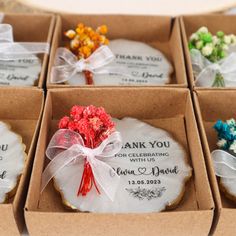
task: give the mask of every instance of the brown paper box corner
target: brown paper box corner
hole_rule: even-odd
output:
[[[187,87],[187,81],[184,60],[179,21],[167,16],[147,16],[125,15],[77,15],[63,14],[58,16],[55,28],[55,31],[52,43],[52,48],[47,78],[47,88],[67,88],[71,86],[64,84],[56,84],[50,83],[50,76],[55,57],[56,49],[65,44],[63,34],[67,29],[74,29],[79,22],[83,23],[96,29],[99,25],[106,24],[108,27],[108,39],[115,39],[122,38],[126,39],[146,42],[161,50],[165,54],[172,64],[174,68],[174,72],[171,79],[171,83],[161,87]],[[81,87],[89,87],[89,85],[85,85]],[[113,86],[104,86],[108,88]],[[79,86],[72,86],[75,87]]]
[[[185,89],[153,88],[148,88],[144,89],[138,88],[94,88],[88,89],[84,88],[78,89],[50,89],[47,97],[37,149],[25,209],[25,214],[26,224],[29,231],[30,235],[91,235],[89,236],[120,235],[124,236],[133,235],[166,235],[208,235],[213,219],[214,204],[209,184],[195,119],[189,91]],[[41,175],[45,164],[45,150],[48,144],[50,138],[56,130],[58,121],[63,116],[68,114],[70,108],[75,104],[84,105],[92,104],[98,106],[103,106],[113,117],[120,118],[127,116],[145,120],[153,125],[170,131],[175,138],[184,146],[189,154],[189,161],[193,168],[193,176],[186,186],[186,190],[183,199],[176,209],[159,213],[131,214],[111,214],[79,213],[66,210],[62,204],[60,196],[55,190],[52,184],[49,184],[41,196],[40,193]]]
[[[23,142],[26,146],[27,157],[24,170],[17,187],[15,196],[10,199],[6,204],[0,204],[0,235],[20,235],[24,227],[24,207],[33,160],[41,118],[43,110],[44,98],[42,89],[35,89],[0,88],[0,120],[8,123],[13,131],[22,136]]]

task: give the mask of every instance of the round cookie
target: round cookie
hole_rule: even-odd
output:
[[[22,55],[21,59],[13,58],[10,60],[1,60],[0,58],[0,85],[3,86],[32,86],[36,85],[41,71],[41,61],[37,56],[33,55]],[[19,44],[18,47],[22,47]]]
[[[211,155],[216,176],[220,177],[219,178],[219,184],[220,190],[224,193],[226,197],[236,202],[236,168],[235,170],[236,164],[236,158],[234,152],[233,152],[229,150],[225,150],[215,149],[211,154]],[[219,146],[219,141],[218,144]]]
[[[136,41],[121,39],[117,39],[115,40],[111,40],[108,46],[111,50],[115,56],[115,59],[110,63],[102,68],[100,69],[106,71],[110,71],[110,73],[93,74],[94,85],[158,85],[170,83],[170,78],[173,68],[171,64],[167,59],[164,54],[157,49],[152,47],[145,43]],[[68,82],[69,85],[82,85],[87,84],[83,73],[77,73]]]
[[[236,193],[235,191],[236,179],[232,179],[220,178],[219,184],[220,190],[224,193],[227,198],[235,202],[236,202]]]
[[[114,202],[110,200],[99,186],[98,187],[101,194],[98,194],[94,186],[86,196],[77,196],[78,188],[82,177],[83,169],[83,164],[79,161],[74,162],[61,169],[54,177],[54,183],[56,188],[62,196],[63,202],[66,206],[76,210],[83,211],[107,213],[124,213],[159,212],[176,206],[183,196],[186,182],[191,176],[192,171],[187,162],[187,154],[181,145],[173,139],[169,133],[162,129],[156,128],[146,123],[136,119],[130,118],[124,118],[121,120],[114,119],[116,126],[116,130],[121,133],[123,145],[122,150],[112,158],[104,158],[104,161],[113,168],[120,177],[120,182],[115,197]]]

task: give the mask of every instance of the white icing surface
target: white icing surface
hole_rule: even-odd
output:
[[[22,143],[21,140],[18,135],[11,131],[8,126],[4,123],[0,121],[0,177],[0,203],[4,203],[7,193],[11,192],[14,188],[16,186],[19,175],[22,173],[24,167],[25,157],[25,147]]]
[[[185,184],[185,179],[191,176],[191,168],[186,162],[187,157],[185,152],[181,145],[172,138],[169,133],[163,130],[149,125],[136,119],[130,118],[125,118],[121,120],[115,120],[116,124],[116,130],[121,132],[123,143],[123,149],[113,158],[107,158],[106,163],[113,167],[120,176],[120,183],[115,198],[113,202],[108,198],[100,187],[101,195],[97,193],[95,187],[88,193],[86,197],[81,196],[77,197],[77,193],[81,179],[83,170],[83,165],[79,166],[78,162],[71,163],[58,172],[54,179],[56,184],[64,198],[70,205],[82,211],[99,212],[129,213],[134,212],[156,212],[164,210],[166,206],[176,201],[176,200],[182,192]],[[162,170],[166,170],[169,168],[172,173],[164,174]]]
[[[26,54],[26,55],[21,55],[20,58],[14,58],[14,56],[9,56],[9,60],[0,60],[0,86],[34,86],[35,82],[38,78],[41,71],[41,61],[36,55],[28,54],[27,53],[29,52],[19,44],[15,44],[15,48],[20,48],[18,49],[24,52],[25,50]]]
[[[220,179],[221,183],[230,195],[235,196],[236,198],[236,179],[230,178],[223,178],[221,177]]]
[[[108,46],[115,55],[115,60],[106,66],[101,69],[106,70],[113,71],[113,73],[105,74],[94,74],[93,79],[95,85],[159,85],[169,83],[170,75],[173,71],[173,67],[164,55],[163,53],[147,44],[140,42],[122,39],[118,39],[114,40],[111,40]],[[67,82],[71,85],[82,85],[86,82],[83,74],[77,74]],[[114,74],[116,71],[126,75]]]

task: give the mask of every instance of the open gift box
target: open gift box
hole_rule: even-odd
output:
[[[50,46],[52,38],[55,22],[55,16],[48,14],[21,14],[7,13],[3,15],[2,24],[10,24],[13,28],[13,36],[14,42],[47,42]],[[41,61],[41,71],[38,80],[36,80],[34,87],[42,88],[45,82],[45,78],[46,78],[49,55],[45,53],[46,54],[39,54],[37,55]],[[29,24],[26,22],[30,22]]]
[[[52,48],[47,79],[47,88],[62,88],[75,87],[68,84],[59,84],[51,83],[51,76],[52,66],[54,65],[55,55],[57,48],[65,46],[66,39],[64,35],[64,32],[70,29],[74,29],[80,22],[95,29],[101,25],[106,24],[108,28],[108,34],[107,36],[109,40],[116,39],[125,39],[144,42],[158,49],[165,55],[172,65],[174,70],[171,76],[170,84],[165,84],[160,86],[175,87],[187,87],[187,81],[186,77],[184,59],[180,32],[179,21],[175,20],[170,17],[158,16],[113,15],[69,15],[63,14],[58,16],[52,44]],[[90,85],[80,85],[83,87],[87,87]],[[104,85],[96,85],[100,87]]]
[[[225,88],[207,87],[202,87],[196,86],[193,71],[189,49],[188,45],[189,39],[192,33],[196,32],[200,27],[205,26],[207,27],[212,34],[216,34],[217,31],[222,31],[226,34],[236,34],[236,30],[233,23],[236,19],[236,16],[232,15],[208,14],[210,15],[196,15],[192,16],[188,15],[180,17],[180,22],[183,42],[185,58],[186,61],[187,73],[190,86],[193,89],[202,89],[200,90],[210,89],[214,90],[219,89],[223,89]],[[235,89],[236,87],[227,87],[227,89]]]
[[[216,144],[218,140],[217,136],[217,132],[214,130],[213,126],[218,119],[224,120],[236,117],[236,104],[233,102],[236,98],[235,91],[230,90],[228,91],[217,90],[213,92],[211,91],[206,91],[198,90],[194,95],[194,99],[200,131],[205,158],[210,181],[216,205],[216,212],[214,221],[213,226],[214,235],[236,235],[236,229],[234,225],[236,214],[236,204],[231,201],[220,191],[218,183],[217,178],[214,171],[213,162],[211,158],[211,152],[216,149],[218,149]]]
[[[16,190],[16,194],[7,201],[8,202],[0,205],[0,235],[19,235],[22,231],[24,227],[24,212],[23,210],[28,187],[34,155],[40,124],[44,101],[43,91],[38,89],[26,89],[0,88],[0,120],[9,124],[12,131],[22,136],[22,140],[26,147],[27,158],[26,158],[24,170],[19,180],[19,183]]]
[[[25,214],[26,222],[30,235],[78,235],[82,234],[99,236],[104,235],[164,235],[208,235],[212,223],[214,204],[208,180],[203,156],[189,91],[185,89],[151,88],[142,89],[138,88],[94,88],[88,89],[84,88],[78,89],[49,89],[39,138],[25,209]],[[188,154],[188,161],[193,168],[193,175],[187,184],[183,199],[176,209],[159,213],[141,213],[137,214],[131,213],[124,214],[124,213],[111,214],[107,213],[90,213],[74,212],[66,209],[63,205],[60,195],[54,188],[51,181],[42,194],[40,194],[41,180],[43,170],[48,162],[45,156],[45,151],[51,137],[57,129],[59,119],[68,114],[71,107],[76,104],[81,105],[88,105],[103,106],[110,115],[117,118],[130,117],[141,119],[154,126],[162,128],[170,132],[176,140],[184,146]]]

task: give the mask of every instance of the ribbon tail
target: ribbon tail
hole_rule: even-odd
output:
[[[225,85],[225,81],[227,87],[231,86],[235,86],[236,82],[236,71],[235,67],[236,61],[236,53],[234,52],[224,59],[219,61],[215,63],[213,63],[208,60],[203,56],[201,54],[198,50],[192,49],[190,52],[191,56],[191,60],[194,73],[194,74],[196,78],[195,82],[196,86],[207,87],[224,87]],[[218,78],[217,74],[219,74]]]
[[[213,65],[208,66],[199,73],[199,74],[196,78],[195,82],[196,86],[205,87],[212,87],[213,82],[214,82],[217,71],[219,68],[220,67],[216,64],[211,64]]]
[[[48,165],[44,171],[42,175],[41,190],[41,194],[52,178],[63,168],[78,157],[80,155],[73,147],[63,152],[62,152],[52,159],[52,160]]]
[[[236,62],[236,53],[234,52],[233,52],[226,58],[222,61],[221,68],[221,73],[224,78],[224,79],[226,83],[227,87],[234,86],[236,86],[236,66],[235,68]]]
[[[220,177],[226,178],[230,178],[235,179],[236,177],[236,157],[225,151],[221,150],[214,150],[211,154],[215,171],[215,174]]]
[[[21,42],[23,43],[17,43],[12,42],[8,43],[0,43],[0,59],[3,60],[14,60],[23,59],[27,58],[34,59],[36,53],[37,54],[42,53],[49,54],[50,47],[49,43],[27,43]]]
[[[51,83],[62,83],[68,81],[76,74],[77,74],[76,64],[77,60],[76,56],[70,51],[68,49],[60,47],[61,48],[58,48],[55,55],[54,66],[52,67],[50,79]]]
[[[0,40],[1,44],[3,42],[11,42],[15,41],[13,39],[13,29],[11,25],[9,24],[0,24]],[[0,23],[1,23],[4,17],[4,14],[2,13],[0,13]]]
[[[196,86],[205,87],[211,87],[215,79],[215,77],[216,73],[220,66],[218,64],[214,64],[204,57],[199,50],[193,49],[191,49],[190,52],[192,66],[195,78],[195,82]]]
[[[72,148],[73,145],[76,144],[84,145],[83,139],[82,138],[79,133],[76,132],[68,129],[59,129],[53,136],[50,141],[47,148],[46,152],[46,156],[51,160],[55,158],[58,154],[67,149]]]
[[[96,184],[98,184],[111,201],[115,201],[114,200],[118,186],[119,186],[120,178],[117,174],[114,170],[112,170],[114,169],[104,162],[97,159],[92,159],[94,160],[90,160],[89,162],[91,166]]]
[[[0,23],[2,23],[5,15],[3,12],[0,12]]]
[[[73,76],[77,74],[77,72],[75,68],[72,67],[74,66],[69,65],[65,65],[63,66],[53,66],[51,71],[51,75],[50,79],[51,83],[61,83],[69,81]]]

